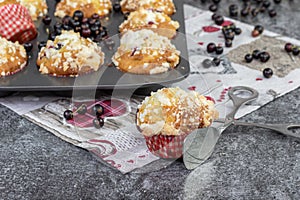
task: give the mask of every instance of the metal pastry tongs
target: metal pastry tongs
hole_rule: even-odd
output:
[[[262,124],[243,122],[234,119],[235,115],[241,106],[254,100],[258,98],[258,93],[255,89],[243,86],[232,87],[228,92],[228,95],[234,106],[233,110],[227,115],[225,119],[218,119],[213,122],[219,122],[219,126],[213,125],[207,128],[198,129],[189,134],[186,138],[184,142],[183,155],[183,160],[185,165],[187,169],[193,169],[202,164],[206,160],[210,157],[213,152],[215,146],[221,134],[225,129],[231,125],[254,126],[273,130],[280,133],[285,135],[292,136],[300,140],[300,134],[293,133],[290,129],[300,128],[300,124]],[[251,96],[244,97],[240,97],[239,93],[246,93]]]

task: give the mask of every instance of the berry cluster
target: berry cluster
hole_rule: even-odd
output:
[[[220,65],[221,61],[221,59],[217,57],[215,57],[211,60],[212,59],[204,59],[202,62],[202,66],[205,68],[211,68],[209,67],[214,66],[216,67]]]
[[[241,9],[237,6],[239,5],[233,4],[229,5],[228,9],[230,18],[231,17],[238,17],[238,16],[240,12],[240,16],[245,17],[251,14],[254,17],[261,13],[268,13],[268,14],[271,18],[276,17],[277,13],[275,9],[275,5],[281,3],[281,0],[273,0],[273,5],[271,1],[272,0],[243,0],[243,6]],[[213,12],[217,12],[219,4],[220,4],[221,0],[201,0],[202,3],[212,2],[210,3],[213,3],[208,6],[209,10]]]
[[[72,17],[68,15],[64,16],[61,21],[56,22],[53,27],[53,28],[50,27],[48,38],[50,40],[54,40],[56,36],[61,34],[63,29],[64,30],[74,30],[75,32],[79,32],[82,37],[89,38],[93,41],[95,42],[99,42],[105,40],[105,43],[108,47],[110,50],[114,46],[114,42],[111,40],[107,39],[108,37],[107,27],[101,25],[100,17],[99,15],[95,13],[89,18],[85,17],[83,12],[80,10],[78,10],[74,12]],[[51,18],[47,15],[42,18],[43,23],[47,26],[51,24]],[[120,6],[119,2],[118,2],[114,4],[114,9],[116,12],[120,11]],[[46,46],[46,41],[43,41],[39,42],[38,47],[40,49],[45,46]]]
[[[270,58],[271,57],[269,53],[265,51],[255,50],[252,53],[251,55],[250,53],[246,54],[244,58],[247,63],[251,63],[253,59],[259,60],[264,63],[266,63]]]
[[[296,56],[300,54],[300,47],[292,44],[293,43],[286,43],[284,49],[285,47],[285,51],[289,53],[293,52],[291,53]]]
[[[99,104],[95,104],[92,108],[91,110],[92,114],[96,115],[96,117],[93,121],[93,123],[94,127],[98,129],[104,126],[104,120],[102,116],[104,113],[104,108],[103,106]],[[88,109],[86,105],[84,104],[82,104],[78,109],[73,112],[72,110],[66,110],[63,115],[66,120],[72,120],[74,116],[74,113],[79,113],[77,114],[83,115],[87,113],[88,111]]]
[[[227,26],[223,26],[222,31],[223,35],[225,39],[225,47],[232,47],[232,44],[234,39],[236,35],[240,35],[242,33],[242,29],[238,27],[237,28],[233,22],[231,25]]]
[[[264,29],[264,27],[260,25],[256,25],[252,31],[252,33],[251,33],[253,37],[257,37],[263,33]]]
[[[223,47],[218,45],[218,46],[214,43],[212,42],[208,44],[207,47],[207,52],[210,53],[216,53],[218,55],[222,54],[224,50]]]

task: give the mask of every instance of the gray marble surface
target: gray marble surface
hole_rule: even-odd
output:
[[[65,142],[43,129],[16,114],[7,108],[0,105],[0,199],[285,199],[300,199],[300,143],[292,138],[280,135],[270,131],[252,127],[229,127],[222,135],[211,158],[204,164],[193,171],[189,171],[185,169],[182,162],[176,161],[166,168],[146,173],[132,173],[124,175],[98,162],[90,153]],[[266,123],[300,122],[300,88],[270,103],[258,110],[242,118],[242,120]],[[259,23],[272,31],[300,39],[300,1],[283,0],[281,5],[276,7],[278,14],[275,20],[262,15],[254,19],[250,17],[240,20],[253,24]],[[220,13],[227,15],[228,5],[233,2],[240,4],[242,2],[234,0],[228,1],[223,0],[220,6]],[[198,1],[186,0],[187,3],[206,9],[210,3],[203,4]]]

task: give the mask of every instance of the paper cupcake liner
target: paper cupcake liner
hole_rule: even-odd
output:
[[[183,147],[184,141],[186,137],[189,134],[183,134],[185,135],[175,136],[161,135],[157,135],[149,137],[145,136],[146,143],[148,148],[150,152],[157,156],[161,158],[168,158],[166,159],[173,158],[178,158],[182,157],[183,153]]]

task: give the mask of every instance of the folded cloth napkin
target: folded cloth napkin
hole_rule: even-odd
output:
[[[0,35],[5,38],[11,41],[16,42],[14,41],[19,41],[19,43],[24,43],[29,41],[33,39],[37,36],[37,31],[34,24],[28,11],[24,6],[15,4],[10,4],[0,7]]]

